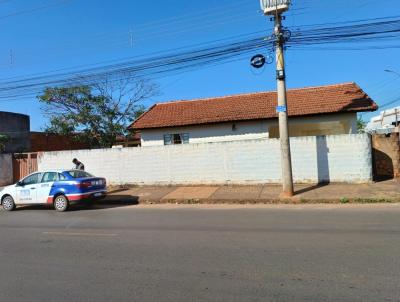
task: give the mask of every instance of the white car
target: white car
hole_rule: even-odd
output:
[[[71,201],[90,201],[96,199],[100,199],[106,197],[106,179],[95,177],[87,172],[78,170],[51,170],[53,171],[38,172],[31,174],[16,184],[5,187],[0,192],[0,202],[4,210],[11,211],[15,209],[17,205],[38,204],[52,204],[56,210],[62,212],[67,210]]]

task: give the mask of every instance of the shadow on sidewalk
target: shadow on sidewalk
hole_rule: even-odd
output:
[[[295,191],[295,195],[303,194],[308,192],[316,190],[330,185],[329,184],[328,182],[324,182],[326,183],[321,183],[305,188]]]

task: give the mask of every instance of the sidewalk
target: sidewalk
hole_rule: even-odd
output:
[[[119,189],[111,191],[107,199],[109,201],[130,201],[135,203],[152,204],[162,203],[203,204],[221,204],[228,203],[232,204],[259,203],[371,203],[384,202],[389,203],[400,202],[400,183],[397,179],[388,181],[366,184],[338,184],[316,185],[295,185],[296,196],[288,200],[283,200],[279,198],[281,191],[281,185],[260,185],[238,186],[156,186],[137,187],[124,189]]]

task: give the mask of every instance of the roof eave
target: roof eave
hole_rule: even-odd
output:
[[[240,119],[221,121],[215,121],[191,123],[184,124],[168,125],[161,125],[145,127],[136,127],[133,123],[129,129],[131,130],[139,131],[144,130],[151,130],[167,128],[172,128],[183,127],[207,125],[218,124],[228,123],[241,122],[255,121],[264,120],[269,120],[278,119],[278,115],[273,117],[258,118],[246,119]],[[330,112],[311,114],[289,115],[289,118],[297,118],[315,116],[322,116],[346,113],[372,112],[379,110],[379,107],[374,103],[375,106],[372,106],[372,108],[356,109],[351,109],[344,111]]]

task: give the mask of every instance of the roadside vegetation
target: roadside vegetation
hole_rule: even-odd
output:
[[[69,136],[76,138],[87,143],[93,147],[110,147],[114,145],[118,137],[125,136],[129,133],[128,126],[139,116],[145,111],[144,101],[158,94],[159,90],[157,85],[145,79],[135,76],[129,73],[125,77],[116,79],[106,77],[94,84],[91,83],[89,79],[82,78],[82,85],[70,87],[59,87],[47,88],[38,98],[42,106],[43,113],[48,117],[49,122],[45,129],[46,132]]]
[[[0,134],[0,153],[4,152],[5,150],[6,145],[9,141],[9,137],[8,136],[4,134]]]

